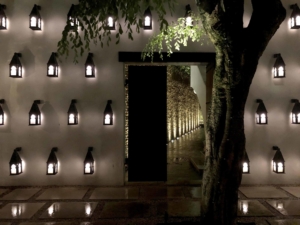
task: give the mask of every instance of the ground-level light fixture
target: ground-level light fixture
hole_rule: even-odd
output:
[[[22,78],[22,66],[21,62],[19,58],[21,57],[21,53],[14,53],[14,55],[9,65],[10,67],[10,77],[15,78]]]
[[[299,29],[300,27],[300,10],[297,4],[294,4],[290,6],[290,9],[292,9],[292,13],[290,17],[290,23],[291,29]]]
[[[47,161],[47,175],[54,175],[58,173],[58,162],[55,152],[57,152],[57,147],[56,147],[52,148],[52,149]]]
[[[93,59],[93,53],[88,53],[88,56],[85,63],[85,77],[90,78],[95,77],[95,65]]]
[[[256,102],[259,103],[256,113],[256,123],[259,124],[268,124],[268,120],[266,107],[265,106],[262,100],[261,99],[257,99]]]
[[[191,15],[192,11],[190,5],[188,4],[185,9],[186,10],[185,15],[185,22],[186,26],[193,26],[193,23]]]
[[[77,100],[76,99],[72,99],[71,102],[68,112],[68,125],[77,125],[78,123],[78,113],[77,109],[75,105],[77,102]]]
[[[146,30],[151,30],[152,28],[152,15],[150,9],[150,7],[149,7],[145,10],[144,15],[144,27],[142,27]]]
[[[4,118],[5,120],[4,116],[4,112],[1,106],[1,104],[4,104],[5,102],[5,100],[4,99],[0,99],[0,125],[4,125]]]
[[[29,112],[29,124],[30,126],[41,125],[41,114],[40,110],[38,106],[38,104],[41,104],[42,103],[41,100],[34,100],[34,101],[31,108]]]
[[[47,76],[52,77],[58,77],[58,69],[59,65],[58,65],[56,57],[57,57],[57,53],[53,52],[52,53],[47,64]]]
[[[113,100],[108,100],[107,103],[106,107],[104,111],[104,116],[103,125],[113,125],[113,112],[111,107],[112,101]]]
[[[67,15],[67,18],[70,25],[71,29],[76,30],[79,24],[78,18],[75,15],[75,7],[76,7],[73,3]]]
[[[291,102],[295,104],[292,110],[292,124],[300,124],[300,104],[298,99],[291,99]]]
[[[250,161],[247,153],[246,150],[242,161],[242,173],[245,174],[249,174],[250,172]]]
[[[9,163],[10,169],[10,175],[18,175],[22,173],[23,172],[22,167],[22,160],[19,155],[18,152],[21,151],[21,147],[19,147],[15,149],[12,155]]]
[[[42,20],[40,15],[39,10],[41,10],[41,7],[35,4],[29,16],[29,28],[33,30],[41,30],[41,20]]]
[[[7,28],[7,19],[6,15],[4,11],[6,9],[6,5],[4,5],[0,4],[0,30],[6,30]]]
[[[94,172],[94,159],[92,154],[93,148],[94,147],[89,147],[84,161],[84,174],[93,174]]]
[[[273,172],[278,173],[284,173],[285,171],[285,162],[281,152],[279,148],[280,147],[275,146],[274,145],[272,149],[276,151],[275,155],[274,155],[272,163],[273,168]]]
[[[273,67],[273,72],[274,78],[284,78],[285,76],[285,64],[281,56],[281,54],[274,54],[274,58],[276,58],[275,63]]]

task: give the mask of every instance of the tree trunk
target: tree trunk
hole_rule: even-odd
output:
[[[197,0],[203,25],[208,35],[215,46],[216,52],[216,65],[213,82],[212,102],[208,115],[206,130],[205,169],[203,178],[201,212],[203,219],[203,224],[208,225],[233,225],[236,223],[238,192],[238,188],[241,182],[242,172],[242,167],[241,163],[245,150],[244,117],[244,109],[251,83],[257,67],[258,61],[269,41],[274,34],[285,17],[285,10],[279,0],[252,0],[253,11],[250,23],[247,28],[243,28],[243,14],[244,2],[241,0]]]

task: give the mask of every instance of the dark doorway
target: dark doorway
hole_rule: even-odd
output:
[[[128,66],[128,93],[129,97],[128,108],[128,124],[129,128],[128,137],[128,157],[129,161],[128,166],[128,181],[167,181],[167,150],[166,146],[167,134],[166,110],[167,94],[166,90],[167,74],[167,70],[166,66]]]

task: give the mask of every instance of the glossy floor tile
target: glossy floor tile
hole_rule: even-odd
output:
[[[36,198],[37,200],[46,199],[82,199],[85,194],[88,190],[88,188],[79,188],[68,187],[64,188],[50,188],[45,190],[40,196]]]
[[[28,219],[32,217],[45,203],[10,203],[1,208],[0,211],[0,219]]]
[[[98,203],[96,202],[55,202],[45,211],[44,211],[40,217],[41,218],[57,218],[61,219],[78,218],[88,218],[92,216],[93,212],[96,207]]]
[[[280,187],[283,189],[293,195],[299,198],[300,198],[300,187]]]
[[[163,216],[164,216],[167,211],[167,213],[169,217],[196,217],[200,216],[200,210],[201,212],[200,205],[200,201],[169,201],[171,202],[166,202],[158,203],[157,210],[158,215]]]
[[[262,216],[275,216],[269,210],[258,201],[256,200],[239,200],[238,203],[238,216],[253,216],[257,217]]]
[[[295,216],[300,216],[300,200],[271,200],[267,201],[269,204],[282,214],[284,215]]]
[[[90,199],[138,199],[139,197],[139,188],[129,187],[122,187],[118,188],[95,188],[95,190],[93,191],[91,196]]]
[[[182,198],[184,197],[182,188],[180,187],[141,187],[140,190],[140,198],[151,199],[172,198]]]
[[[185,197],[190,198],[201,198],[202,194],[202,188],[200,187],[184,187],[183,190]]]
[[[271,186],[265,186],[263,187],[240,187],[239,189],[246,197],[251,198],[288,198],[288,197],[283,191]]]
[[[100,218],[146,218],[151,216],[151,212],[150,207],[152,206],[148,203],[138,202],[109,202],[105,203],[104,207],[100,215]]]
[[[7,191],[8,189],[3,188],[3,190],[1,187],[0,191],[0,195]]]
[[[2,200],[26,200],[30,198],[40,190],[40,188],[18,188],[5,195],[0,199]]]
[[[298,219],[287,219],[285,220],[268,220],[268,223],[271,225],[300,225],[300,220]]]

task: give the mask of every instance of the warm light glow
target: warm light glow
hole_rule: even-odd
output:
[[[279,162],[278,165],[278,171],[276,172],[281,172],[282,174],[283,170],[283,163]]]
[[[243,202],[242,205],[242,210],[244,214],[247,214],[248,212],[248,202]]]
[[[36,124],[36,117],[33,113],[30,118],[30,124]]]
[[[21,215],[22,214],[22,210],[20,206],[21,205],[13,205],[11,209],[11,212],[13,217],[17,217]]]
[[[54,212],[54,204],[52,204],[48,209],[48,214],[49,216],[53,216]]]
[[[150,26],[151,25],[151,21],[149,16],[146,16],[145,19],[145,26]]]
[[[276,171],[276,162],[273,162],[273,171]]]
[[[6,27],[6,20],[4,16],[2,19],[2,27]]]
[[[20,162],[18,165],[19,173],[23,172],[22,171],[22,166]]]
[[[296,19],[296,26],[299,26],[300,24],[300,16],[297,16]]]
[[[31,22],[30,26],[32,27],[36,27],[37,21],[36,17],[31,17]]]
[[[88,216],[90,216],[92,211],[92,209],[89,203],[86,203],[85,208],[85,214]]]
[[[192,19],[189,15],[187,18],[186,16],[186,26],[192,26]]]
[[[38,19],[38,27],[41,28],[41,19]]]
[[[105,117],[105,124],[110,124],[111,119],[109,114],[106,114]]]
[[[91,173],[91,164],[90,163],[86,163],[85,166],[85,173]]]
[[[69,17],[70,23],[70,24],[73,28],[74,24],[74,19],[71,18],[73,17]]]
[[[92,76],[93,75],[92,72],[92,66],[87,66],[86,69],[86,75],[88,76]]]
[[[16,76],[17,74],[17,67],[16,66],[12,66],[11,69],[11,76]]]
[[[0,125],[2,125],[4,120],[3,116],[4,117],[5,116],[1,115],[0,116]]]
[[[75,118],[74,114],[70,114],[69,117],[69,122],[70,124],[74,124],[75,122]]]
[[[249,172],[248,164],[249,163],[245,162],[243,164],[243,170],[244,174],[245,172]]]
[[[54,66],[50,65],[48,69],[48,74],[50,75],[54,75]]]
[[[278,69],[278,76],[284,76],[284,69],[281,65]]]
[[[17,165],[13,164],[11,166],[11,174],[16,174],[17,173],[16,166]]]
[[[113,27],[114,23],[113,18],[112,17],[108,17],[108,25],[109,27]]]
[[[279,209],[283,209],[283,203],[277,203],[277,208]]]
[[[54,166],[51,162],[48,166],[48,174],[53,174],[54,172]]]
[[[261,123],[266,123],[266,115],[264,113],[260,115],[261,119]]]
[[[296,114],[293,113],[292,116],[292,122],[295,123],[296,123]]]

